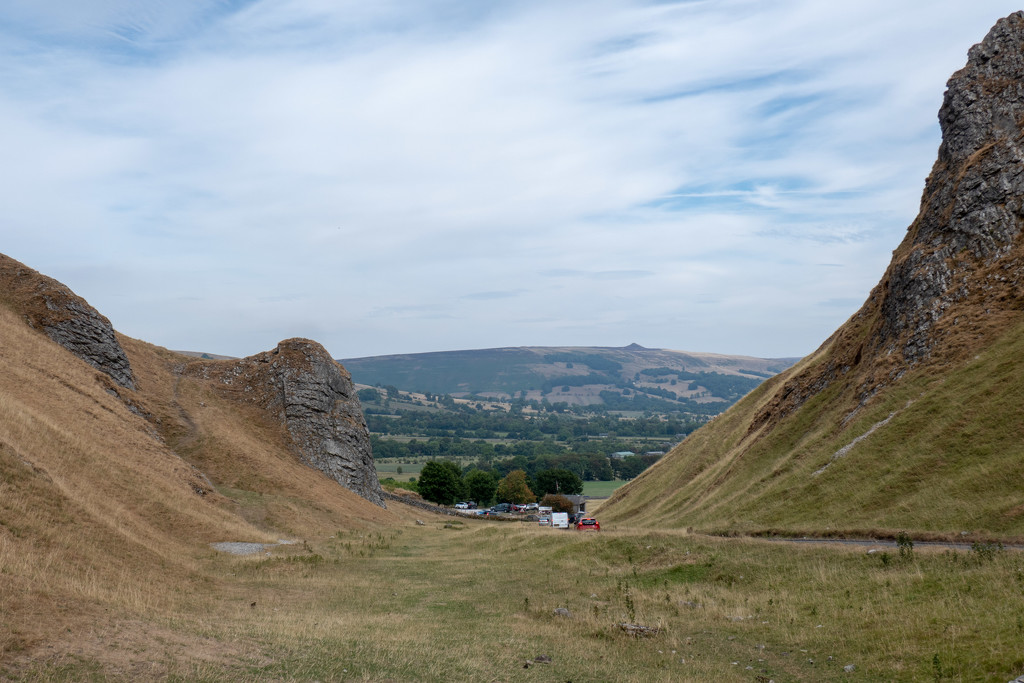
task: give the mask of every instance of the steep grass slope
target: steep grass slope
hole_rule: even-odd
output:
[[[233,513],[227,500],[211,490],[198,472],[155,439],[149,425],[108,392],[97,378],[98,372],[23,323],[13,312],[0,306],[0,586],[0,652],[29,645],[38,638],[57,633],[79,617],[103,606],[145,607],[150,599],[161,601],[146,588],[159,581],[188,583],[191,571],[189,561],[198,546],[216,540],[239,539],[259,541],[272,539]]]
[[[141,342],[119,337],[133,367],[135,389],[114,386],[110,378],[26,323],[31,318],[9,298],[0,297],[0,659],[69,637],[83,624],[138,618],[176,606],[198,586],[211,584],[201,561],[212,553],[208,544],[217,541],[274,542],[283,536],[301,539],[346,530],[392,526],[398,518],[298,461],[286,444],[282,424],[273,424],[265,414],[224,397],[200,380],[182,378],[175,370],[190,359]]]
[[[785,377],[757,390],[727,413],[689,437],[684,443],[602,506],[602,516],[611,522],[697,528],[718,531],[759,532],[771,530],[799,534],[888,534],[907,529],[930,535],[959,538],[964,530],[977,537],[1024,538],[1024,387],[1019,360],[1024,352],[1024,323],[1019,323],[974,357],[939,374],[926,366],[910,373],[855,413],[838,383],[810,399],[802,408],[776,425],[751,434],[750,427]]]
[[[916,529],[940,534],[967,532],[1013,536],[1024,534],[1024,450],[1021,446],[1024,373],[1019,339],[1024,329],[1024,128],[1024,14],[1018,13],[999,21],[982,43],[971,49],[966,67],[951,77],[940,116],[944,139],[924,192],[921,209],[881,282],[873,290],[862,308],[810,357],[760,387],[724,415],[696,433],[634,483],[622,489],[603,510],[610,520],[734,530],[845,531]]]

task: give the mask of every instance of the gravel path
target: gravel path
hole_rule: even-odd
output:
[[[281,539],[276,543],[227,542],[210,543],[211,547],[218,551],[225,552],[236,555],[247,555],[260,553],[268,548],[280,545],[289,545],[297,543],[297,541]]]

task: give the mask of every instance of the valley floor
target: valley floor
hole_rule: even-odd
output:
[[[115,599],[58,584],[40,598],[38,618],[52,624],[48,631],[33,630],[31,604],[5,604],[1,680],[133,680],[650,681],[885,680],[1009,680],[1024,673],[1024,555],[989,545],[967,550],[892,548],[869,554],[861,547],[784,545],[757,540],[707,538],[684,533],[607,529],[597,533],[558,531],[524,524],[409,517],[391,529],[345,531],[244,557],[198,548],[192,576],[162,585],[137,586],[125,578],[127,598]]]

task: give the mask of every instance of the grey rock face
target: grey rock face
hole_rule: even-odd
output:
[[[70,351],[97,369],[105,373],[121,386],[132,390],[136,388],[131,366],[123,349],[117,340],[109,320],[83,301],[68,301],[62,305],[69,316],[43,328],[47,335],[54,341]]]
[[[48,337],[111,378],[122,387],[135,390],[134,376],[128,359],[118,340],[109,320],[60,282],[43,275],[4,255],[0,255],[0,283],[7,298],[30,326],[43,331]]]
[[[223,383],[238,385],[246,396],[279,416],[284,422],[300,457],[305,463],[323,472],[342,485],[381,507],[386,507],[373,462],[368,430],[348,372],[318,343],[303,338],[283,341],[273,350],[237,361],[233,369],[222,375]]]
[[[966,299],[980,287],[976,277],[979,267],[989,266],[1009,253],[1019,235],[1024,217],[1024,150],[1021,137],[1024,114],[1024,12],[1018,12],[999,21],[981,43],[970,49],[966,66],[950,78],[939,115],[943,136],[936,162],[926,184],[919,218],[911,227],[903,247],[911,246],[905,258],[894,262],[888,275],[888,294],[881,305],[884,321],[879,342],[895,351],[897,340],[906,361],[911,364],[926,357],[936,341],[931,329],[951,306]]]
[[[950,77],[939,116],[943,137],[933,169],[925,184],[920,212],[897,249],[882,281],[874,288],[864,306],[821,346],[818,362],[786,380],[751,422],[750,434],[789,414],[837,382],[844,382],[860,407],[886,385],[899,380],[911,367],[929,362],[947,362],[1000,333],[1024,306],[1024,116],[1024,12],[1018,12],[998,21],[982,42],[970,49],[966,66]]]

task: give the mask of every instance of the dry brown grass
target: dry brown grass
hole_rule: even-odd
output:
[[[176,611],[211,580],[202,565],[212,541],[274,542],[284,534],[302,538],[343,530],[397,524],[403,518],[371,504],[297,461],[282,442],[279,430],[227,402],[197,381],[180,381],[173,371],[182,356],[123,337],[139,386],[137,393],[121,390],[136,412],[112,392],[109,379],[25,324],[20,314],[0,305],[0,662],[24,652],[89,650],[78,634],[83,629],[117,629],[116,625]]]
[[[751,680],[758,674],[781,680],[826,680],[841,675],[842,664],[856,662],[862,675],[874,680],[919,680],[934,675],[933,658],[948,678],[1020,675],[1024,662],[1015,648],[1024,629],[1024,567],[1016,554],[998,553],[992,558],[920,552],[911,561],[887,563],[852,549],[792,548],[761,542],[695,538],[681,531],[655,533],[608,524],[599,535],[562,532],[526,525],[442,519],[396,503],[385,511],[346,491],[292,456],[279,425],[181,366],[200,362],[135,340],[123,339],[140,389],[125,393],[135,412],[111,391],[110,380],[26,326],[19,315],[0,305],[0,680],[375,680],[610,681]],[[285,535],[300,541],[245,558],[211,550],[210,541],[273,541]],[[958,381],[984,395],[1007,379],[985,365]],[[617,627],[625,621],[660,629],[655,637],[634,639]],[[714,482],[723,474],[712,457],[690,465]],[[937,408],[922,401],[918,419],[926,421]],[[671,510],[672,491],[653,500]],[[747,468],[750,462],[737,456],[726,467]],[[568,607],[572,618],[555,617],[555,607]],[[997,361],[1020,357],[1013,345]],[[942,490],[947,503],[965,490]],[[525,663],[544,653],[552,663]],[[1002,425],[1008,438],[1017,434],[1015,425]],[[960,427],[953,422],[937,426],[952,433]],[[742,438],[732,442],[707,447],[729,450]]]

